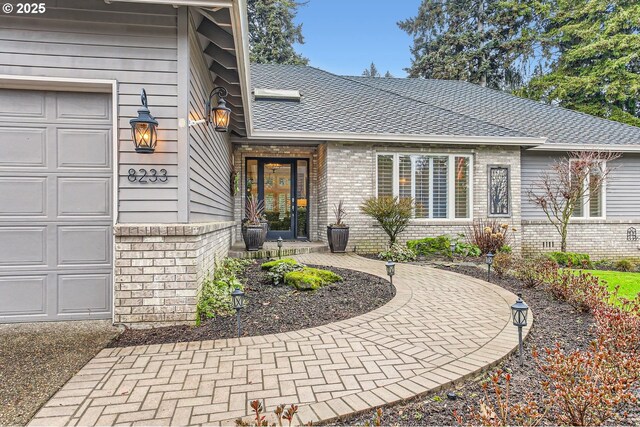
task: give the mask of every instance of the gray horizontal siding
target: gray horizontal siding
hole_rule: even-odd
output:
[[[233,204],[230,189],[230,177],[232,161],[232,147],[228,134],[215,132],[211,126],[201,124],[190,127],[189,136],[190,143],[189,158],[189,217],[191,222],[224,221],[233,220]],[[198,119],[205,117],[204,102],[210,92],[214,87],[211,75],[206,64],[195,32],[197,15],[192,15],[189,29],[190,64],[189,107],[190,117]]]
[[[606,214],[608,219],[638,219],[640,215],[640,187],[638,183],[640,179],[640,155],[626,154],[608,165],[611,171],[606,184]],[[525,220],[544,219],[545,215],[540,208],[530,201],[527,194],[538,179],[542,171],[548,170],[555,160],[567,155],[566,153],[553,153],[522,151],[522,218]]]
[[[48,0],[46,14],[23,17],[16,15],[0,16],[0,74],[118,80],[119,192],[119,223],[177,222],[178,202],[177,173],[178,122],[177,117],[177,10],[170,6],[146,5],[131,3],[106,4],[103,0]],[[141,155],[134,152],[129,122],[135,116],[140,105],[140,91],[144,87],[147,91],[151,113],[159,120],[157,152],[152,155]],[[170,180],[165,184],[144,185],[129,182],[127,178],[128,169],[141,168],[167,169]]]

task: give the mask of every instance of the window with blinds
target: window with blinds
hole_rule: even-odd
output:
[[[380,154],[377,159],[378,167],[378,196],[397,196],[401,198],[412,198],[414,202],[414,217],[418,219],[466,219],[471,217],[470,199],[471,200],[470,156],[452,155],[440,155]]]
[[[392,155],[379,155],[378,158],[377,188],[378,193],[378,197],[389,196],[393,196],[393,164],[394,160]]]

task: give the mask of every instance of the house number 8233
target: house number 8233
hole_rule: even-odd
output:
[[[150,183],[163,182],[161,183],[167,182],[168,178],[166,169],[160,169],[159,172],[155,169],[140,169],[137,171],[131,167],[128,172],[128,180],[131,182],[139,182],[145,184]]]

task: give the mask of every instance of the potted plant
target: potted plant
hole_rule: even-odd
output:
[[[264,206],[263,202],[258,200],[256,196],[253,195],[247,198],[245,211],[246,215],[243,226],[243,237],[247,251],[258,251],[264,243],[264,229],[261,220],[262,215],[264,210]]]
[[[349,237],[349,226],[343,222],[347,214],[347,213],[343,206],[343,202],[341,199],[337,206],[334,203],[333,210],[335,218],[335,222],[327,226],[327,236],[331,253],[345,253]]]

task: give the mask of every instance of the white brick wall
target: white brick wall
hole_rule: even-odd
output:
[[[115,266],[114,323],[127,325],[133,327],[143,327],[182,324],[194,324],[198,294],[204,278],[208,271],[213,271],[215,261],[224,257],[233,243],[235,222],[218,222],[212,223],[181,225],[117,225],[114,230],[116,247]]]
[[[640,241],[627,241],[627,230],[633,226],[640,234],[640,222],[609,220],[599,220],[595,221],[577,220],[570,224],[567,239],[567,250],[571,252],[588,253],[593,260],[603,259],[616,260],[624,258],[640,258]],[[545,252],[560,251],[561,244],[559,235],[553,226],[545,220],[523,220],[523,254],[528,255],[534,255]]]

